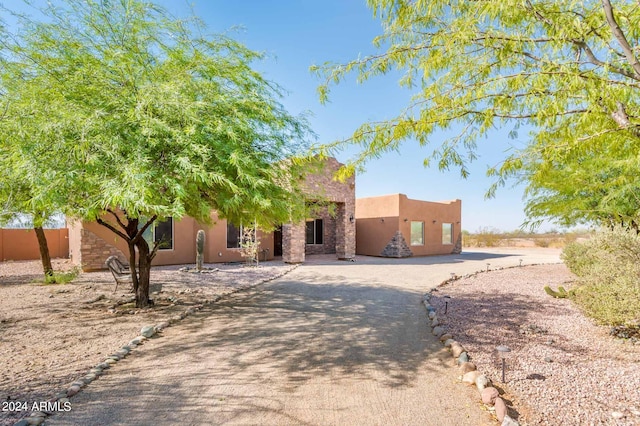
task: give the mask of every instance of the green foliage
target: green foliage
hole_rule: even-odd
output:
[[[557,291],[555,291],[549,286],[544,286],[544,291],[549,295],[555,298],[566,298],[575,294],[575,290],[570,290],[568,293],[565,288],[561,286],[559,286]]]
[[[70,282],[74,280],[79,274],[79,268],[73,268],[72,270],[65,272],[56,272],[54,271],[52,275],[45,275],[43,284],[47,285],[54,284],[65,284]]]
[[[19,16],[20,30],[14,34],[0,33],[1,88],[3,95],[0,106],[4,114],[0,130],[2,146],[30,179],[31,200],[64,200],[62,211],[73,219],[96,220],[128,242],[136,295],[141,306],[148,302],[148,274],[158,246],[149,247],[142,234],[158,219],[189,216],[208,224],[212,208],[221,216],[235,222],[254,221],[268,229],[280,223],[304,217],[298,182],[304,159],[295,158],[284,163],[284,158],[303,154],[309,130],[304,118],[291,116],[279,102],[283,91],[250,67],[263,56],[224,35],[209,35],[196,19],[180,21],[152,3],[137,0],[98,1],[65,0],[59,8],[50,3],[41,10],[45,19],[39,23]],[[138,292],[137,262],[142,289]]]
[[[619,226],[611,229],[603,229],[592,238],[584,242],[570,244],[563,252],[562,257],[567,265],[578,277],[579,290],[572,297],[587,313],[601,323],[612,325],[621,325],[640,320],[640,236],[635,232]]]
[[[362,124],[347,140],[320,147],[327,152],[346,143],[359,144],[363,149],[349,166],[349,171],[361,167],[368,159],[399,148],[404,140],[415,140],[422,146],[429,146],[435,133],[452,135],[431,148],[424,163],[437,165],[442,170],[457,168],[463,177],[468,176],[467,164],[477,156],[479,143],[495,128],[511,129],[510,136],[516,139],[521,128],[530,129],[528,145],[523,149],[514,151],[500,164],[487,171],[496,180],[486,195],[493,196],[497,188],[513,178],[527,183],[527,212],[530,225],[535,226],[543,218],[551,217],[563,224],[588,223],[635,223],[638,215],[638,168],[640,100],[640,64],[636,56],[640,42],[640,10],[634,2],[617,2],[613,7],[608,0],[539,0],[433,1],[368,0],[368,4],[383,23],[384,33],[373,41],[379,52],[344,64],[327,64],[311,67],[325,79],[319,90],[320,100],[326,100],[332,87],[354,71],[361,82],[399,69],[402,74],[399,84],[415,93],[408,106],[389,121]]]

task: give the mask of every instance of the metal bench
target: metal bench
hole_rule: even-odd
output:
[[[105,264],[112,274],[116,282],[116,286],[113,292],[116,292],[119,284],[124,283],[129,283],[133,289],[133,283],[131,275],[130,267],[119,260],[117,256],[111,256],[106,260]]]

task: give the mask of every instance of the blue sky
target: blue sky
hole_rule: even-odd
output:
[[[205,23],[211,33],[227,32],[236,26],[242,29],[228,33],[252,49],[266,53],[267,59],[254,65],[267,77],[288,91],[282,102],[292,114],[311,112],[310,123],[321,144],[348,138],[361,123],[393,118],[408,102],[411,93],[398,86],[399,72],[357,85],[355,73],[332,89],[329,103],[321,105],[317,95],[317,87],[322,81],[308,70],[311,65],[329,61],[341,63],[376,52],[372,44],[373,37],[382,33],[381,23],[375,19],[363,0],[154,0],[178,17],[188,17],[193,12]],[[525,219],[523,211],[523,186],[506,187],[499,190],[495,199],[485,200],[484,195],[492,182],[485,174],[488,165],[497,165],[511,146],[523,146],[527,140],[509,140],[506,131],[496,131],[488,139],[478,141],[478,159],[470,165],[471,175],[467,180],[460,178],[457,169],[446,172],[423,168],[423,161],[431,152],[431,147],[421,148],[416,142],[406,141],[397,152],[388,153],[367,163],[366,171],[356,176],[356,197],[404,193],[410,198],[433,201],[462,199],[463,229],[473,232],[485,227],[509,231],[518,228]],[[341,161],[346,161],[357,152],[358,147],[351,147],[335,155]],[[437,146],[444,138],[444,134],[433,134],[432,147]],[[551,226],[542,226],[543,231]]]
[[[355,82],[355,74],[332,89],[329,103],[321,105],[316,90],[321,80],[308,70],[311,65],[327,62],[345,62],[376,51],[372,44],[373,38],[382,32],[381,23],[375,19],[363,0],[247,0],[239,1],[217,0],[195,0],[191,4],[196,15],[204,21],[211,32],[224,32],[235,26],[242,26],[242,30],[232,33],[233,37],[255,50],[265,52],[269,58],[255,66],[270,79],[283,86],[289,92],[283,103],[291,113],[312,112],[310,121],[320,144],[346,138],[361,124],[370,120],[392,119],[407,103],[411,93],[398,87],[398,73],[359,84]],[[517,228],[524,222],[522,187],[506,187],[500,190],[495,199],[485,200],[484,195],[492,181],[484,176],[488,165],[495,165],[505,156],[504,152],[512,145],[520,146],[527,141],[509,140],[506,136],[507,132],[496,132],[492,137],[479,142],[479,158],[470,166],[471,176],[465,180],[460,178],[457,170],[442,173],[435,169],[424,169],[423,160],[431,151],[411,141],[404,142],[399,153],[388,153],[368,163],[365,172],[356,176],[356,196],[363,197],[399,193],[404,193],[411,198],[434,201],[462,198],[463,214],[463,229],[473,232],[484,226],[509,231]],[[157,0],[175,14],[182,17],[189,15],[189,3],[184,0]],[[345,161],[358,152],[355,146],[337,154],[338,160]],[[437,145],[445,136],[436,134],[432,143]]]

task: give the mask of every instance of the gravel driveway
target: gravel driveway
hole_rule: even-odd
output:
[[[46,424],[64,425],[282,424],[345,425],[472,425],[495,424],[489,414],[481,409],[476,391],[457,382],[450,355],[430,333],[420,301],[425,292],[448,278],[452,272],[460,275],[488,268],[515,266],[523,259],[523,264],[558,262],[559,251],[547,249],[500,249],[489,252],[467,250],[464,255],[401,259],[360,258],[355,263],[339,262],[322,257],[313,257],[305,264],[282,278],[252,290],[234,295],[164,332],[164,337],[151,339],[72,399],[72,411],[51,416]]]

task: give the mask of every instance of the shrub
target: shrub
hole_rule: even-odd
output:
[[[618,227],[613,229],[602,230],[589,240],[579,243],[571,243],[563,251],[562,258],[570,270],[579,277],[578,282],[580,288],[571,296],[582,308],[589,315],[602,324],[617,325],[637,322],[640,318],[640,236],[635,232]]]
[[[45,276],[43,284],[47,285],[50,284],[65,284],[71,281],[77,277],[79,273],[79,268],[76,267],[71,270],[67,272],[54,272],[53,275]]]

